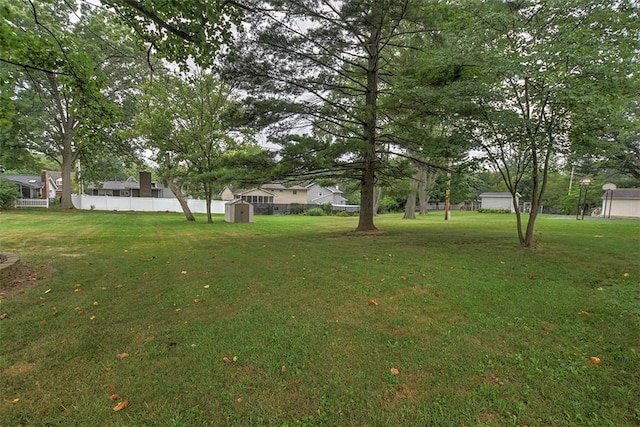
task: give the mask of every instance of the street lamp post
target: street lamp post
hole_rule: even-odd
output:
[[[585,178],[580,181],[580,189],[577,207],[576,220],[580,219],[584,220],[585,211],[587,207],[587,201],[588,187],[591,185],[592,181],[590,178]]]

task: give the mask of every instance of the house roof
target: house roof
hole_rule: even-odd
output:
[[[268,183],[266,184],[260,185],[260,188],[267,190],[306,190],[307,188],[303,186],[299,185],[295,185],[288,187],[281,183]]]
[[[40,189],[45,185],[42,181],[40,176],[34,175],[8,175],[0,174],[0,178],[6,179],[20,184],[28,187]]]
[[[105,181],[100,185],[90,185],[86,187],[91,189],[98,188],[108,190],[114,190],[135,189],[139,189],[141,185],[137,182],[133,181]]]
[[[602,198],[609,197],[615,199],[640,199],[640,188],[627,188],[623,189],[614,189],[604,193]]]

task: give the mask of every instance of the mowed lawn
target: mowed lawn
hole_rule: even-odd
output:
[[[0,344],[0,426],[464,426],[632,426],[640,424],[640,221],[589,220],[544,216],[538,218],[536,250],[521,249],[517,242],[514,216],[455,212],[448,222],[438,212],[409,221],[396,214],[376,217],[379,233],[358,234],[354,217],[256,216],[253,224],[226,224],[219,216],[209,225],[201,215],[196,223],[187,223],[180,214],[25,211],[0,213],[0,252],[15,252],[39,277],[33,286],[0,301]]]

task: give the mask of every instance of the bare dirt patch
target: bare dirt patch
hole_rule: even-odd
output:
[[[26,290],[36,285],[38,281],[54,273],[53,268],[45,264],[39,265],[31,265],[21,262],[18,268],[19,269],[15,279],[7,283],[0,285],[0,300],[11,298],[14,295],[22,293]]]

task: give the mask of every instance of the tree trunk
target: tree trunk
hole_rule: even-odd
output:
[[[378,71],[378,64],[380,49],[381,13],[378,5],[374,2],[371,13],[371,22],[372,28],[365,47],[368,59],[367,66],[367,83],[365,107],[364,138],[367,145],[367,150],[364,154],[361,182],[361,201],[359,221],[356,231],[373,231],[377,230],[374,224],[374,193],[377,152],[377,138],[376,134],[377,120]]]
[[[405,204],[403,219],[415,219],[416,203],[416,193],[418,185],[422,178],[423,173],[422,169],[419,169],[410,180],[410,188],[406,203]]]
[[[188,205],[187,201],[182,192],[181,188],[177,185],[170,179],[166,181],[170,189],[176,197],[185,215],[187,221],[195,221],[195,218],[190,209]]]
[[[213,221],[212,217],[211,208],[212,194],[211,187],[208,183],[206,184],[205,185],[205,195],[206,205],[207,223],[211,224]]]
[[[62,160],[62,172],[61,176],[63,185],[61,200],[61,209],[74,209],[71,196],[72,192],[72,181],[71,177],[73,166],[73,157],[71,154],[71,143],[70,138],[65,137]],[[68,142],[65,140],[69,139]]]

